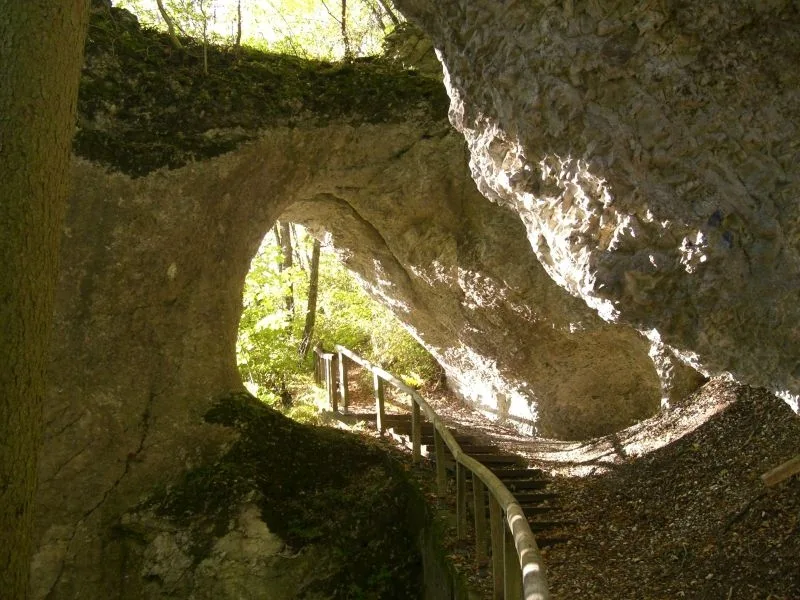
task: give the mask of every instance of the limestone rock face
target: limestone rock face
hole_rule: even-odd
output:
[[[36,598],[119,597],[120,581],[164,578],[187,561],[178,531],[148,529],[146,569],[130,571],[126,546],[119,542],[129,514],[157,489],[171,487],[188,471],[214,464],[238,441],[233,430],[202,419],[216,398],[244,389],[236,369],[235,344],[244,278],[263,237],[279,216],[331,231],[343,258],[440,359],[457,391],[487,411],[531,431],[567,439],[610,433],[657,411],[663,390],[649,353],[650,343],[631,327],[609,324],[555,282],[531,250],[530,232],[511,208],[484,199],[470,176],[463,139],[445,121],[445,98],[438,82],[414,74],[389,72],[385,65],[314,65],[281,58],[231,54],[209,49],[210,75],[199,77],[195,55],[177,56],[166,37],[141,32],[129,16],[95,3],[112,21],[92,21],[80,102],[71,196],[63,236],[37,505],[37,535],[32,577]],[[225,532],[247,530],[245,513]],[[237,595],[220,583],[220,597]]]
[[[55,589],[62,598],[89,588],[102,595],[118,574],[98,573],[93,566],[104,560],[105,533],[155,485],[167,484],[186,470],[212,461],[232,443],[231,432],[201,419],[215,397],[243,388],[235,366],[235,343],[244,277],[263,236],[279,216],[331,231],[344,259],[440,359],[457,390],[484,409],[530,430],[570,439],[611,432],[653,413],[659,407],[659,379],[648,354],[649,343],[632,329],[609,325],[551,281],[529,250],[524,227],[510,210],[486,201],[476,190],[465,164],[461,137],[436,123],[276,128],[236,151],[177,169],[135,178],[77,158],[74,165],[72,198],[64,236],[39,497],[39,547],[33,563],[39,599]]]
[[[686,363],[706,373],[731,373],[736,379],[776,391],[797,410],[800,391],[800,148],[798,137],[800,122],[800,13],[797,2],[743,0],[616,2],[449,0],[398,0],[397,5],[430,35],[446,68],[451,122],[464,134],[470,149],[472,174],[484,196],[513,209],[525,223],[531,247],[551,278],[611,322],[631,324]]]

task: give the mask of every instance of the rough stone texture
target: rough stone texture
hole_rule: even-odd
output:
[[[170,485],[186,470],[213,462],[235,442],[231,430],[201,419],[215,398],[242,389],[234,354],[243,283],[251,258],[278,215],[330,230],[344,258],[376,295],[385,299],[441,361],[456,388],[487,411],[548,435],[575,438],[611,432],[653,413],[659,407],[659,380],[648,354],[649,343],[630,327],[610,325],[552,281],[531,251],[525,227],[511,210],[483,199],[468,174],[464,142],[444,121],[445,98],[437,83],[375,63],[345,67],[233,56],[211,49],[212,73],[234,70],[231,81],[197,73],[198,48],[177,57],[159,34],[142,34],[124,13],[111,11],[111,20],[92,22],[81,100],[71,201],[63,240],[41,472],[33,578],[36,598],[118,597],[127,557],[112,538],[122,516],[160,485]],[[154,546],[153,569],[176,540],[168,535]],[[332,106],[318,99],[339,98]],[[222,89],[230,105],[219,100]]]
[[[658,379],[647,354],[648,344],[634,331],[605,324],[581,303],[553,284],[528,250],[524,229],[512,212],[485,201],[475,189],[464,166],[462,142],[442,127],[396,124],[272,129],[264,138],[218,158],[134,179],[76,159],[72,200],[65,234],[39,501],[40,548],[33,565],[40,598],[53,587],[70,598],[69,591],[107,585],[107,574],[94,569],[105,553],[97,531],[107,531],[123,511],[159,482],[167,482],[188,468],[211,460],[226,448],[230,434],[199,419],[215,396],[242,388],[233,356],[243,283],[252,256],[274,220],[283,213],[300,222],[325,225],[349,257],[348,262],[385,299],[439,357],[465,395],[503,417],[507,415],[552,434],[569,437],[608,432],[651,414],[658,406]]]
[[[789,0],[715,0],[699,3],[671,0],[586,1],[398,0],[397,5],[430,35],[446,66],[451,121],[465,136],[470,148],[472,174],[484,195],[515,210],[526,224],[530,244],[551,277],[609,321],[631,324],[685,362],[706,373],[728,372],[739,380],[774,390],[797,410],[800,391],[800,202],[800,90],[797,65],[800,60],[800,6]]]
[[[253,503],[246,503],[240,507],[228,531],[215,538],[208,556],[199,561],[193,558],[189,532],[155,516],[138,515],[123,519],[122,526],[149,533],[151,541],[144,547],[142,565],[138,574],[145,583],[139,593],[145,597],[180,597],[200,600],[224,598],[264,598],[285,600],[298,597],[304,589],[313,589],[314,583],[326,576],[335,560],[322,547],[312,547],[298,553],[286,548],[284,541],[268,529],[261,516],[259,507]]]
[[[427,76],[441,80],[443,76],[442,66],[437,57],[431,40],[426,35],[410,22],[402,22],[385,38],[383,46],[383,51],[386,58],[404,68],[416,70]]]

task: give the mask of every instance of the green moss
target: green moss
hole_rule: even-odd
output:
[[[384,452],[351,435],[336,430],[306,426],[292,421],[245,393],[220,400],[206,415],[207,421],[239,429],[241,437],[218,463],[190,471],[179,485],[158,493],[146,504],[147,508],[193,533],[190,550],[197,564],[209,555],[215,540],[229,531],[245,498],[258,501],[266,525],[295,550],[314,543],[323,545],[341,557],[341,568],[316,590],[334,598],[415,598],[419,596],[421,581],[420,560],[409,524],[419,499],[399,462]]]
[[[448,103],[442,83],[410,71],[402,71],[379,59],[366,59],[347,64],[335,64],[241,48],[237,49],[214,46],[208,48],[208,74],[203,73],[203,47],[189,38],[180,51],[173,48],[166,33],[141,28],[127,10],[94,8],[88,34],[78,109],[78,130],[74,139],[74,151],[81,156],[138,177],[161,167],[174,168],[230,151],[243,141],[257,137],[267,127],[325,124],[335,121],[353,123],[402,122],[413,110],[417,121],[422,114],[433,120],[445,120]],[[208,131],[237,129],[237,136],[208,136]]]

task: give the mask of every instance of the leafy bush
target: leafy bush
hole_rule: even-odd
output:
[[[252,262],[243,293],[243,311],[240,323],[237,350],[238,363],[243,378],[250,391],[275,408],[283,407],[281,396],[288,388],[296,398],[310,380],[307,376],[312,370],[312,360],[301,361],[298,351],[304,326],[308,292],[308,275],[302,265],[282,270],[282,252],[274,234],[270,231]],[[337,344],[343,345],[401,377],[409,384],[417,386],[435,377],[439,371],[439,366],[388,309],[371,298],[356,279],[340,262],[333,251],[327,250],[321,253],[319,275],[319,289],[314,340],[330,351]],[[301,228],[293,241],[298,255],[309,255],[312,239]],[[294,293],[294,313],[286,309],[285,297]],[[313,420],[307,408],[294,411],[305,420]]]

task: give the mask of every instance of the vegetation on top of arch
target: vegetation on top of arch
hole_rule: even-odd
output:
[[[174,48],[167,33],[141,26],[130,12],[94,0],[78,104],[78,127],[72,146],[77,155],[133,176],[142,176],[163,167],[173,168],[230,151],[245,141],[259,137],[264,128],[279,126],[323,125],[335,121],[353,123],[404,122],[412,112],[414,120],[446,121],[448,99],[441,82],[398,67],[387,59],[372,57],[337,63],[308,59],[249,48],[211,45],[207,48],[208,74],[203,73],[203,43],[182,37],[182,49]],[[214,137],[207,134],[211,130],[225,133]]]
[[[393,6],[391,0],[115,0],[115,5],[131,10],[144,25],[198,38],[205,38],[220,44],[244,45],[265,50],[291,54],[304,58],[331,60],[381,54],[384,37],[405,20]]]

